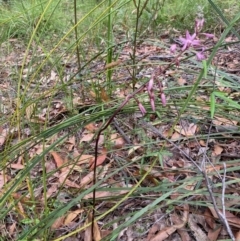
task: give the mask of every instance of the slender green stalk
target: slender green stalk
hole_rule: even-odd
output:
[[[107,40],[108,38],[107,44],[108,48],[107,55],[107,64],[109,64],[112,62],[113,56],[113,48],[112,50],[113,42],[113,31],[112,14],[112,0],[108,0],[108,25]],[[107,92],[110,97],[112,94],[112,68],[107,68]]]

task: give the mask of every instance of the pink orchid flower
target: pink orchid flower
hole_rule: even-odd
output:
[[[172,44],[170,48],[170,52],[172,53],[176,53],[175,52],[177,48],[177,45],[176,44]]]
[[[183,45],[182,50],[183,51],[187,49],[192,46],[201,46],[201,44],[200,40],[196,40],[195,37],[196,39],[196,33],[195,33],[192,35],[190,35],[189,31],[186,31],[186,36],[185,38],[181,37],[178,39],[181,41],[182,45]]]
[[[206,58],[202,50],[201,52],[197,52],[196,55],[197,60],[200,61],[204,60]]]

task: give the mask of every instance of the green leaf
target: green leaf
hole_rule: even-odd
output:
[[[211,119],[213,119],[215,112],[215,104],[216,104],[214,92],[213,92],[210,97],[210,105]]]
[[[204,60],[202,61],[204,73],[204,78],[207,78],[207,74],[208,68],[206,60]]]

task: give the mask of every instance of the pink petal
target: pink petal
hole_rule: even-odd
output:
[[[172,53],[176,53],[175,52],[177,48],[177,45],[176,44],[172,44],[170,48],[170,52]]]
[[[188,30],[186,32],[186,40],[192,39],[191,38],[191,36]]]
[[[203,35],[208,38],[214,38],[214,34],[206,33],[201,33],[201,35]]]
[[[205,58],[205,54],[204,56],[203,52],[197,52],[196,55],[197,60],[200,61],[204,60]]]

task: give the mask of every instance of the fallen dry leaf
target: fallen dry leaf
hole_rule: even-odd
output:
[[[94,133],[98,130],[98,126],[97,128],[93,123],[88,123],[90,124],[87,124],[84,128],[93,133]]]
[[[159,231],[160,227],[160,225],[156,223],[156,224],[153,225],[149,231],[147,238],[147,241],[151,241],[152,237],[153,239],[157,231]]]
[[[112,62],[108,64],[105,65],[107,66],[103,67],[106,69],[110,69],[114,67],[119,65],[122,61],[121,60],[117,60],[117,61]]]
[[[215,228],[216,229],[209,229],[208,234],[208,236],[209,240],[213,241],[217,241],[218,239],[218,237],[221,231],[222,227],[221,224],[220,226]]]
[[[83,155],[85,154],[81,155],[82,156],[78,157],[77,162],[78,165],[80,165],[88,163],[93,162],[94,158],[94,156],[92,155]]]
[[[215,144],[214,146],[214,150],[212,154],[213,156],[217,156],[221,154],[223,152],[223,148],[220,146]]]
[[[56,165],[59,169],[62,165],[64,165],[65,162],[64,161],[60,155],[56,152],[53,151],[49,153],[53,156],[53,157],[56,163]]]
[[[226,126],[230,126],[237,125],[238,122],[234,120],[230,120],[222,117],[215,117],[214,121],[213,119],[213,124],[217,126],[222,125]]]
[[[81,179],[80,183],[80,187],[83,187],[91,182],[92,182],[93,178],[93,171],[92,171],[89,173]]]
[[[64,225],[64,221],[65,217],[63,216],[58,218],[54,221],[54,222],[51,227],[52,230],[57,229],[63,226]]]
[[[12,193],[12,196],[14,200],[19,200],[17,201],[21,202],[22,205],[33,206],[37,204],[34,202],[29,198],[21,195],[22,194],[16,193]]]
[[[106,102],[110,101],[110,99],[104,88],[100,87],[100,97],[102,101]]]
[[[91,133],[84,135],[82,139],[81,137],[80,143],[84,142],[88,142],[92,140],[94,136],[94,134],[89,134]]]
[[[19,163],[11,163],[10,166],[12,169],[20,170],[24,169],[24,165],[22,165],[22,164],[18,162]]]
[[[97,223],[94,220],[93,227],[93,235],[92,232],[92,228],[91,224],[90,226],[86,228],[84,237],[84,241],[100,241],[101,239],[101,233]],[[85,223],[85,225],[86,225],[92,222],[92,215],[90,214],[88,214],[87,219]]]
[[[64,225],[68,225],[70,223],[80,214],[84,212],[84,210],[82,209],[78,209],[74,211],[71,211],[67,216],[64,221]]]
[[[184,208],[183,217],[182,215],[182,220],[181,224],[179,221],[178,223],[173,225],[170,227],[166,227],[164,228],[160,231],[152,238],[151,237],[150,241],[163,241],[176,231],[178,229],[179,229],[183,228],[186,224],[188,220],[189,212],[189,205],[187,204],[185,204],[183,208]]]
[[[174,132],[172,136],[171,135],[171,140],[174,141],[179,140],[177,139],[181,138],[181,136],[178,132]]]
[[[177,233],[178,232],[180,236],[182,241],[191,241],[191,238],[188,233],[188,230],[187,230],[183,228],[184,229],[177,229]],[[171,215],[171,219],[174,224],[182,224],[183,220],[181,219],[180,218],[176,213],[174,213]]]
[[[204,212],[204,216],[207,224],[208,224],[211,229],[214,229],[216,224],[215,221],[215,219],[209,209],[206,209]]]
[[[236,241],[240,241],[240,231],[237,231],[237,234],[236,232],[235,237]]]
[[[12,236],[16,231],[17,224],[15,221],[13,224],[9,226],[8,230],[10,235]]]
[[[71,167],[69,166],[61,168],[64,164],[65,162],[57,152],[51,152],[51,154],[54,158],[55,161],[58,168],[60,168],[60,175],[58,175],[59,181],[59,183],[64,184],[70,187],[76,188],[80,188],[81,187],[77,184],[66,178],[68,177],[71,170]]]
[[[176,131],[182,135],[188,137],[194,136],[195,133],[197,129],[197,125],[193,123],[188,124],[190,125],[184,127],[180,126],[175,126],[174,129]]]
[[[225,214],[226,218],[230,225],[231,225],[235,227],[240,228],[240,218],[239,218],[230,212],[229,211],[225,211]],[[218,216],[214,208],[215,207],[208,206],[210,207],[208,207],[211,212],[215,218],[216,219],[218,219]],[[221,210],[220,211],[221,213]]]
[[[76,140],[74,136],[71,137],[70,136],[66,143],[67,146],[69,151],[72,151],[74,148],[76,144]]]
[[[0,134],[0,147],[4,145],[2,144],[4,144],[9,131],[8,129],[2,129],[1,133]]]
[[[203,228],[207,227],[205,225],[200,227],[201,226],[197,224],[201,224],[202,226],[202,222],[201,218],[204,217],[200,215],[190,214],[189,217],[188,221],[188,225],[194,236],[196,241],[210,241],[206,234],[202,229],[203,226]]]
[[[178,84],[181,86],[185,85],[187,83],[186,79],[185,79],[181,77],[177,79]]]
[[[116,191],[112,192],[108,191],[98,191],[95,193],[95,197],[98,198],[114,197],[128,193],[128,190],[122,190],[120,191]],[[90,193],[86,195],[82,198],[84,199],[88,199],[93,198],[93,194],[91,193]]]
[[[53,194],[57,192],[59,185],[59,183],[55,183],[51,185],[47,190],[47,198],[51,197]]]
[[[105,160],[107,156],[107,149],[105,148],[103,148],[101,153],[102,154],[98,156],[96,162],[96,167],[101,165]],[[95,163],[93,162],[96,160],[91,160],[90,163],[90,170],[93,170],[94,168]]]
[[[118,149],[123,148],[123,147],[125,143],[124,139],[117,134],[115,133],[116,134],[112,134],[111,137],[111,142],[113,143],[113,147]]]

